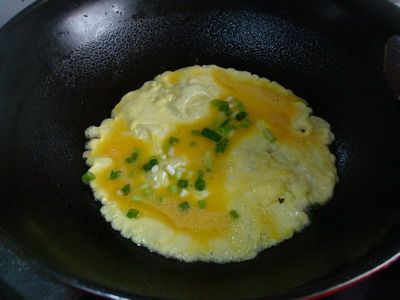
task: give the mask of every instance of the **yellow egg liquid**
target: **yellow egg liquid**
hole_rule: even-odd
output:
[[[223,99],[232,98],[239,99],[244,106],[249,118],[252,122],[248,128],[237,128],[234,133],[229,139],[229,143],[224,153],[216,153],[214,142],[200,135],[193,134],[193,131],[201,131],[204,127],[208,127],[220,117],[221,113],[211,106],[207,117],[188,123],[178,125],[168,136],[163,143],[168,143],[169,137],[177,137],[180,141],[173,147],[175,157],[184,157],[187,162],[186,169],[192,173],[188,190],[193,191],[198,170],[203,170],[208,192],[208,196],[204,199],[206,204],[204,208],[199,207],[199,200],[192,193],[182,198],[179,193],[174,194],[166,187],[152,189],[151,193],[146,194],[146,189],[142,188],[146,181],[143,165],[156,153],[152,153],[153,146],[150,142],[144,141],[134,137],[126,121],[122,116],[118,116],[114,119],[110,129],[97,143],[90,155],[91,159],[105,157],[113,159],[111,165],[95,174],[96,178],[93,182],[93,186],[102,190],[107,200],[116,202],[118,206],[123,212],[128,212],[131,208],[139,210],[139,217],[146,217],[159,221],[179,232],[189,233],[194,239],[205,242],[211,238],[227,234],[229,230],[232,219],[229,214],[229,196],[226,191],[225,178],[227,168],[226,159],[234,145],[255,130],[254,122],[258,120],[264,120],[277,139],[282,142],[299,139],[299,135],[290,126],[289,120],[296,114],[296,109],[293,104],[300,99],[289,91],[283,96],[281,88],[269,82],[238,78],[222,70],[214,69],[212,75],[222,91],[218,98]],[[136,161],[128,164],[125,160],[136,150],[140,153]],[[179,80],[179,72],[174,72],[169,75],[169,81],[176,84]],[[126,196],[120,191],[125,184],[130,184],[131,191]],[[110,179],[110,174],[113,169],[121,172],[120,178]],[[207,152],[213,167],[208,171],[204,158]],[[178,205],[187,200],[190,207],[183,211]]]

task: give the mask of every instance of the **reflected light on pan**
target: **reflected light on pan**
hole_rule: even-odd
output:
[[[134,4],[124,4],[130,1],[121,1],[117,3],[114,1],[104,0],[106,1],[97,1],[93,3],[88,3],[78,7],[70,13],[70,15],[64,19],[57,25],[55,34],[63,40],[59,40],[68,48],[73,49],[83,44],[93,42],[99,39],[106,33],[111,31],[111,27],[115,27],[114,23],[120,23],[130,18],[130,17],[136,10]]]

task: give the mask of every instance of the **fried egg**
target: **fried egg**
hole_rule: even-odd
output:
[[[261,251],[291,237],[294,233],[303,229],[310,222],[305,209],[314,204],[323,204],[331,198],[337,178],[334,155],[327,148],[334,138],[327,121],[313,115],[308,103],[279,84],[246,72],[209,65],[187,67],[173,72],[167,71],[147,82],[140,88],[125,95],[112,111],[111,118],[104,120],[100,126],[91,126],[85,132],[88,139],[84,156],[90,169],[82,177],[84,182],[90,184],[95,196],[102,204],[101,212],[106,220],[126,238],[159,254],[187,262],[196,261],[223,263],[252,259]]]

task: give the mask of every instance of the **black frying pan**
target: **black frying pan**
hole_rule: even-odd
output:
[[[313,295],[332,289],[373,270],[398,256],[400,248],[399,150],[400,106],[384,81],[382,70],[384,44],[392,33],[390,29],[364,18],[335,2],[317,1],[143,1],[138,0],[54,1],[39,1],[0,30],[0,162],[1,166],[0,187],[1,202],[0,221],[2,237],[31,258],[34,264],[61,281],[98,294],[111,296],[181,298],[191,299],[290,297]],[[336,156],[340,179],[333,198],[326,206],[311,210],[312,224],[291,239],[261,253],[253,260],[232,264],[183,263],[154,254],[121,237],[103,218],[89,188],[81,183],[80,176],[86,169],[81,156],[84,149],[84,129],[106,118],[121,96],[166,70],[172,70],[194,64],[214,64],[249,71],[279,82],[310,102],[316,114],[331,123],[336,139],[332,149]]]

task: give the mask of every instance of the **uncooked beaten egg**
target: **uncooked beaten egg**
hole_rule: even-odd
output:
[[[103,121],[100,126],[87,128],[86,135],[89,139],[84,156],[90,168],[81,178],[91,186],[95,196],[103,204],[101,211],[107,221],[125,237],[159,254],[185,261],[205,261],[221,263],[251,259],[260,251],[289,238],[310,222],[305,209],[312,204],[323,204],[331,197],[337,178],[334,156],[329,152],[328,146],[334,139],[327,122],[311,114],[306,102],[278,84],[249,73],[210,65],[188,67],[172,72],[166,72],[147,82],[139,89],[125,95],[112,111],[112,117]]]

